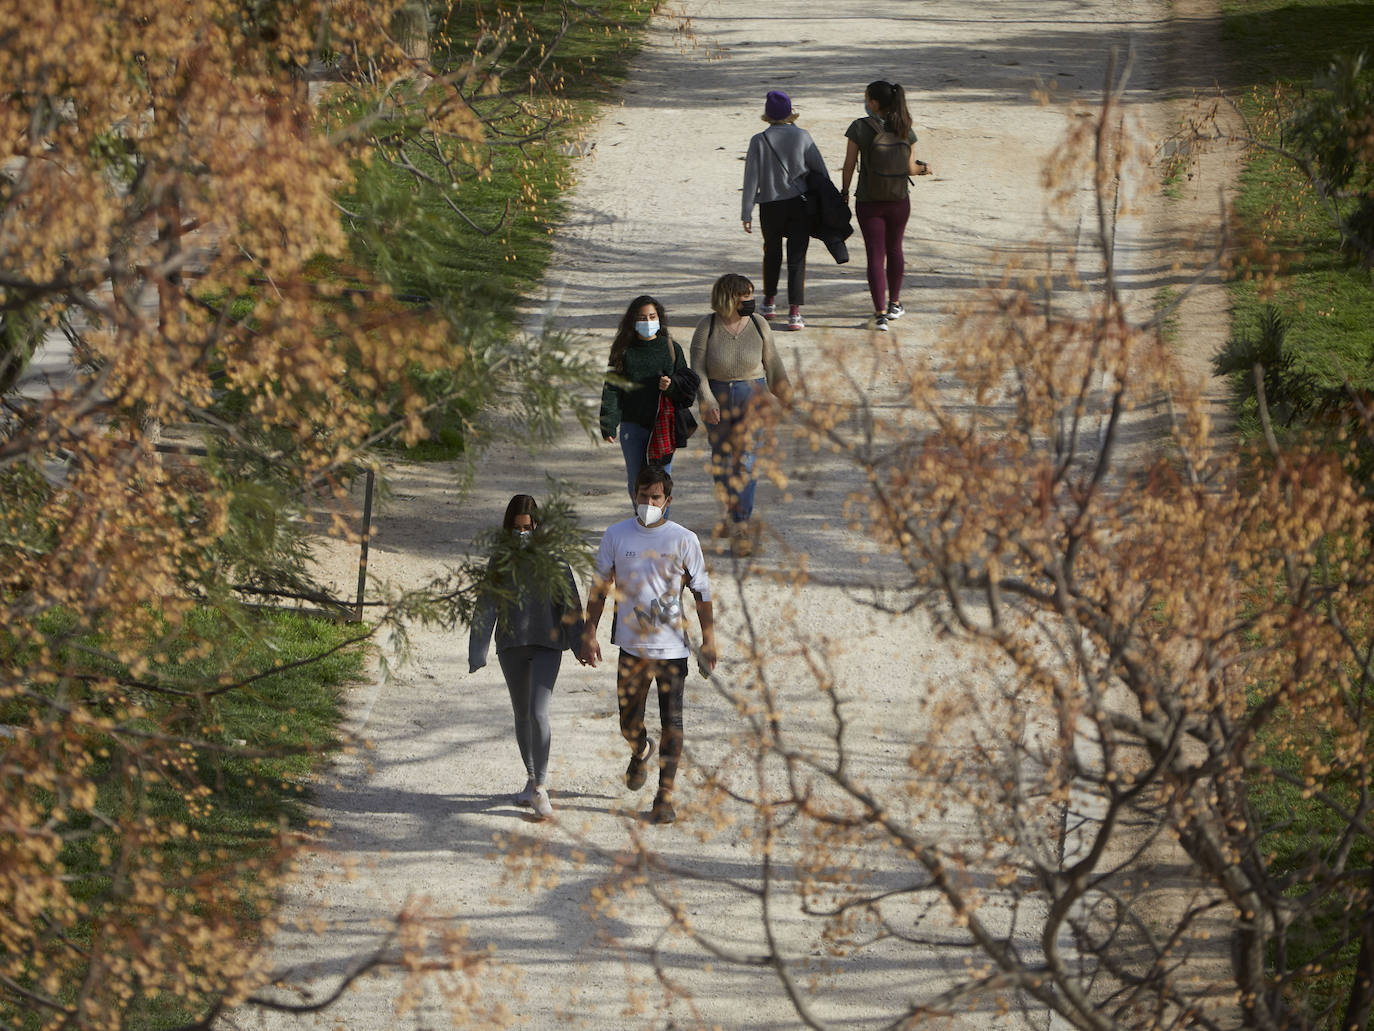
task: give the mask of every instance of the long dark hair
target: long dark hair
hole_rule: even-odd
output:
[[[620,321],[619,326],[610,351],[609,364],[610,369],[619,374],[624,374],[624,357],[627,349],[637,337],[634,325],[637,319],[637,313],[644,305],[651,304],[655,307],[660,325],[660,333],[666,328],[666,312],[662,304],[651,295],[641,295],[631,301]]]
[[[878,80],[869,84],[865,93],[876,105],[882,118],[886,121],[888,129],[901,139],[907,139],[912,127],[912,118],[906,102],[904,88],[899,84]]]
[[[521,515],[530,515],[533,526],[537,526],[539,522],[538,507],[535,499],[527,494],[518,494],[513,496],[508,504],[503,521],[503,528],[508,531],[513,529],[515,519]]]

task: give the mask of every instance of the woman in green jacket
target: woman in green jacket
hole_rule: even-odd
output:
[[[603,389],[600,413],[600,430],[605,442],[615,442],[618,432],[625,463],[629,496],[633,505],[635,478],[648,460],[646,456],[662,395],[667,394],[674,404],[690,406],[696,398],[675,396],[673,380],[674,373],[688,366],[683,350],[671,338],[666,325],[666,313],[660,302],[650,295],[641,295],[631,302],[621,319],[610,353],[608,373],[629,383],[623,386],[608,381]],[[672,456],[670,452],[665,459],[657,459],[653,462],[671,473]]]

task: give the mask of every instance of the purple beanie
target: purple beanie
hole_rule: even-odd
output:
[[[784,121],[792,115],[792,106],[790,98],[785,92],[777,90],[767,92],[764,115],[764,119],[770,121]]]

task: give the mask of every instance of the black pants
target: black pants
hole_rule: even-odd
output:
[[[784,200],[759,203],[759,217],[764,249],[763,266],[764,294],[766,298],[776,297],[782,262],[784,238],[786,242],[788,272],[787,292],[789,305],[804,305],[804,283],[806,258],[810,237],[805,197],[798,196]]]
[[[622,649],[619,654],[617,674],[617,688],[621,733],[637,755],[642,753],[648,737],[644,724],[649,688],[656,680],[658,689],[658,704],[661,726],[659,794],[671,795],[683,745],[683,703],[688,664],[687,658],[657,660],[641,658]]]

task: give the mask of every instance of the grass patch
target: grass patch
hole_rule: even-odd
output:
[[[1222,37],[1234,87],[1246,87],[1280,81],[1309,82],[1313,74],[1326,67],[1337,54],[1374,49],[1374,14],[1369,3],[1326,0],[1223,0]]]
[[[1374,371],[1370,364],[1370,325],[1374,323],[1374,276],[1342,246],[1340,235],[1308,184],[1284,159],[1268,153],[1253,157],[1242,174],[1235,206],[1244,237],[1257,259],[1241,263],[1240,274],[1232,285],[1233,335],[1243,335],[1256,329],[1265,306],[1271,303],[1291,322],[1287,341],[1305,369],[1313,373],[1324,387],[1335,387],[1346,381],[1362,389],[1374,385]]]
[[[401,146],[358,167],[357,183],[341,203],[355,215],[347,220],[356,260],[374,270],[398,296],[462,324],[464,334],[509,337],[516,329],[522,304],[542,283],[552,251],[553,234],[564,213],[563,197],[574,181],[570,144],[624,79],[654,5],[646,0],[602,0],[573,7],[557,2],[523,3],[463,0],[435,16],[431,57],[439,72],[449,72],[494,49],[496,37],[511,40],[502,53],[500,83],[530,83],[522,96],[475,96],[471,106],[488,122],[485,137],[478,146]],[[442,433],[445,423],[460,424],[472,412],[456,409],[446,421],[442,415],[433,421],[433,439],[404,453],[414,461],[453,458],[462,452],[462,435]],[[422,173],[418,177],[385,160],[409,160]]]
[[[1290,322],[1287,341],[1302,371],[1311,373],[1323,388],[1335,388],[1347,381],[1359,389],[1374,386],[1368,327],[1374,323],[1374,277],[1342,243],[1330,213],[1298,170],[1285,159],[1271,153],[1255,153],[1241,175],[1235,207],[1242,258],[1231,291],[1234,337],[1254,333],[1267,304],[1273,304]],[[1315,88],[1311,79],[1340,55],[1366,49],[1374,54],[1374,4],[1331,3],[1320,0],[1284,3],[1261,0],[1224,6],[1226,48],[1246,114],[1271,144],[1288,144],[1286,119],[1309,99]]]
[[[1174,287],[1166,286],[1158,289],[1155,293],[1152,306],[1156,317],[1160,317],[1159,329],[1162,339],[1172,348],[1176,347],[1179,339],[1179,317],[1177,306],[1182,298],[1182,292]]]
[[[1319,781],[1324,801],[1314,800],[1314,791],[1275,777],[1252,781],[1248,795],[1266,830],[1262,844],[1275,877],[1295,876],[1297,883],[1288,893],[1296,899],[1310,888],[1310,872],[1329,863],[1352,829],[1344,814],[1355,810],[1367,785],[1361,785],[1358,769],[1341,760],[1332,747],[1330,730],[1311,719],[1280,710],[1260,735],[1261,752],[1272,768],[1301,783],[1308,778],[1313,755],[1332,770]],[[1319,1015],[1317,1027],[1336,1028],[1352,989],[1359,948],[1359,912],[1352,912],[1346,892],[1333,891],[1325,900],[1306,903],[1285,932],[1285,969],[1300,972],[1287,989],[1306,1012]],[[1367,869],[1374,858],[1374,839],[1356,833],[1350,844],[1352,870]],[[1295,737],[1317,746],[1295,751],[1291,743]]]
[[[1286,325],[1284,352],[1293,357],[1292,381],[1310,383],[1313,397],[1329,396],[1345,382],[1360,390],[1374,387],[1370,325],[1374,325],[1374,276],[1343,243],[1331,212],[1292,162],[1272,153],[1258,151],[1251,156],[1239,180],[1235,209],[1240,258],[1231,287],[1233,341],[1255,339],[1266,319],[1281,318]],[[1294,146],[1292,118],[1318,95],[1314,79],[1340,58],[1364,51],[1374,54],[1374,4],[1312,0],[1231,0],[1223,3],[1223,34],[1232,91],[1252,125],[1272,146]],[[1337,767],[1323,782],[1327,803],[1279,778],[1256,779],[1249,785],[1251,805],[1265,833],[1267,859],[1276,875],[1309,869],[1317,858],[1330,855],[1350,825],[1339,817],[1340,804],[1354,805],[1366,786]],[[1335,1027],[1352,984],[1355,945],[1337,951],[1339,941],[1354,941],[1339,892],[1326,904],[1316,903],[1306,921],[1289,929],[1286,955],[1271,959],[1286,972],[1300,973],[1286,990],[1307,1012],[1321,1015],[1314,1026]],[[1303,783],[1309,760],[1330,761],[1333,757],[1328,727],[1281,710],[1267,726],[1260,743],[1265,762]],[[1260,424],[1253,398],[1239,404],[1238,431],[1243,435],[1259,434]],[[1365,838],[1356,843],[1354,866],[1367,866],[1373,844]]]

